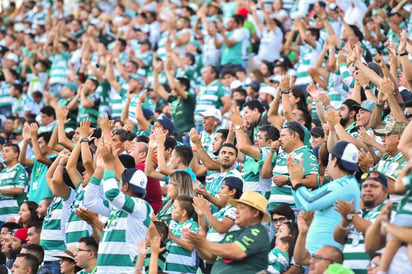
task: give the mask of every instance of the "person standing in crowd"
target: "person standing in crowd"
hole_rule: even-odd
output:
[[[237,208],[235,223],[241,228],[239,230],[226,233],[224,239],[218,243],[214,243],[206,240],[204,232],[200,231],[198,234],[186,228],[183,232],[186,239],[194,246],[200,257],[210,263],[214,263],[211,273],[220,273],[236,271],[243,273],[254,273],[267,268],[268,264],[269,240],[266,230],[261,223],[270,221],[270,217],[266,212],[267,201],[265,197],[258,193],[253,191],[245,191],[239,199],[231,199],[230,203]]]

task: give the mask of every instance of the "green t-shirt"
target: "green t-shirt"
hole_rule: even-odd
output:
[[[46,165],[37,161],[34,157],[33,159],[34,163],[32,171],[29,191],[28,196],[28,201],[33,201],[39,204],[41,200],[47,197],[53,197],[52,193],[47,183],[46,179],[46,175],[49,167]],[[53,162],[57,156],[56,154],[52,154],[45,156]]]
[[[88,100],[92,100],[94,103],[92,107],[85,107],[80,103],[79,102],[78,116],[77,118],[79,123],[88,118],[90,119],[92,128],[97,126],[97,120],[99,116],[99,106],[101,102],[101,99],[98,93],[94,91],[94,93],[86,97]]]
[[[270,248],[270,243],[267,230],[262,224],[256,225],[248,226],[236,231],[228,232],[220,243],[235,243],[248,255],[242,260],[232,260],[219,257],[216,260],[211,272],[212,274],[235,273],[250,274],[254,274],[262,270],[268,269],[268,255]]]
[[[193,95],[186,91],[187,97],[185,101],[183,98],[178,98],[172,95],[169,95],[168,102],[171,103],[172,113],[172,119],[174,126],[176,134],[177,132],[181,137],[190,131],[190,129],[194,127],[194,112],[196,103]]]

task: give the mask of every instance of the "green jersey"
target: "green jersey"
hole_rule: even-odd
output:
[[[318,161],[316,157],[310,149],[306,146],[302,146],[291,153],[292,157],[298,163],[302,158],[303,160],[304,175],[317,174],[319,173],[319,166]],[[290,183],[288,183],[282,186],[277,186],[273,183],[272,183],[270,199],[269,200],[269,210],[271,210],[275,207],[281,204],[288,204],[294,207],[294,199],[292,193],[292,189]],[[276,159],[275,165],[273,169],[273,176],[289,176],[287,165],[287,159],[289,155],[288,153],[281,149]]]
[[[186,91],[187,97],[186,99],[180,98],[175,97],[177,96],[169,95],[168,102],[171,103],[172,113],[172,120],[175,128],[175,132],[179,134],[182,137],[190,131],[190,129],[194,127],[194,112],[196,103],[193,95]]]
[[[236,231],[228,232],[220,243],[234,243],[240,247],[246,253],[246,257],[241,260],[230,260],[232,259],[218,257],[212,269],[211,273],[214,274],[235,273],[250,274],[254,274],[262,270],[267,269],[268,265],[268,255],[270,248],[270,242],[266,228],[261,224],[243,227],[242,229]]]
[[[197,259],[195,250],[189,251],[185,249],[173,241],[168,241],[167,248],[169,253],[166,259],[165,271],[168,272],[196,273],[197,265]],[[177,223],[171,230],[174,235],[179,238],[183,237],[182,230],[183,228],[187,228],[197,233],[199,231],[197,222],[193,221],[191,218],[182,223]]]
[[[26,198],[28,182],[28,176],[26,171],[24,167],[18,162],[16,165],[10,168],[6,167],[0,173],[0,189],[6,189],[21,188],[24,190],[22,194],[18,195],[12,195],[0,194],[0,221],[5,222],[9,218],[18,214],[21,205]]]
[[[219,109],[223,106],[221,99],[224,96],[228,95],[226,89],[216,80],[206,86],[201,86],[199,94],[197,96],[196,101],[195,116],[195,120],[197,124],[201,124],[203,119],[199,114],[210,108],[214,108]]]
[[[268,271],[271,273],[283,273],[287,271],[289,267],[289,254],[277,248],[273,248],[270,252],[268,256],[269,264]]]
[[[78,116],[77,118],[78,124],[87,118],[90,119],[92,128],[97,126],[97,120],[99,116],[99,107],[101,102],[101,98],[97,92],[95,92],[85,98],[89,99],[87,100],[92,100],[94,104],[90,107],[86,107],[81,104],[81,102],[79,103]]]

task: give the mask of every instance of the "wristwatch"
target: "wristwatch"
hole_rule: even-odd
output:
[[[237,130],[241,129],[241,126],[237,125],[233,127],[235,128],[233,129]]]
[[[89,139],[85,137],[86,138],[82,138],[80,141],[80,143],[87,142],[89,142]]]
[[[351,222],[356,214],[355,212],[350,212],[352,213],[348,213],[345,218],[348,222]]]

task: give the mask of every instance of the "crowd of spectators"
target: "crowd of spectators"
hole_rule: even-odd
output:
[[[225,273],[370,273],[412,273],[412,3],[407,0],[217,0],[209,1],[163,0],[39,0],[3,5],[0,16],[0,273]]]

